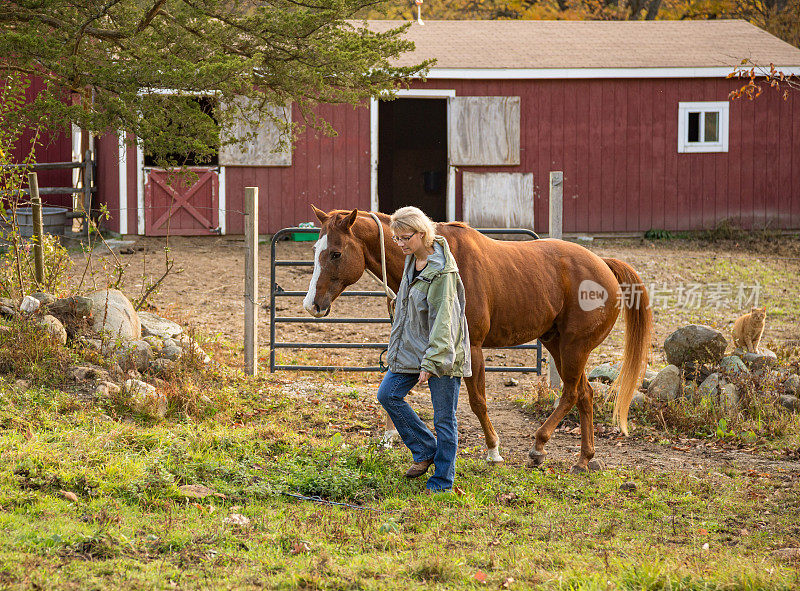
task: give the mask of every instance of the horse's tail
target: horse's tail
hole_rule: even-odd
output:
[[[616,395],[613,414],[614,420],[618,421],[622,432],[628,436],[627,418],[631,400],[640,383],[641,376],[646,368],[653,328],[652,314],[650,309],[648,293],[639,275],[629,264],[614,258],[602,258],[614,274],[621,287],[622,305],[624,309],[626,326],[623,359],[619,375],[612,385],[611,391]]]

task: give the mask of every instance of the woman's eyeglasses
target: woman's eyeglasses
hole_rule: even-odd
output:
[[[413,238],[418,232],[414,232],[414,233],[404,236],[392,236],[392,240],[396,243],[398,244],[402,243],[405,244]]]

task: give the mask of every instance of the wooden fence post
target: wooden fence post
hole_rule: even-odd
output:
[[[563,171],[551,171],[549,181],[549,229],[548,238],[562,239],[563,186]],[[548,351],[549,381],[551,389],[557,389],[561,387],[561,380],[550,353]]]
[[[38,184],[38,177],[36,172],[28,174],[33,223],[32,235],[34,243],[34,255],[35,279],[38,286],[44,285],[44,274],[43,247],[42,243],[43,233],[42,207]]]
[[[244,297],[245,319],[245,340],[244,347],[245,371],[247,375],[255,376],[257,371],[257,313],[258,255],[258,187],[245,187],[245,213],[244,217],[246,253],[245,258],[245,290]]]

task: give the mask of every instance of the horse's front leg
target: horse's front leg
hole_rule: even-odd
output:
[[[499,453],[499,438],[488,416],[486,403],[484,358],[482,348],[478,346],[471,346],[472,377],[465,379],[469,397],[470,407],[479,420],[485,435],[485,439],[488,451],[487,462],[497,463],[504,462]]]
[[[385,427],[383,435],[381,439],[381,444],[383,447],[390,448],[394,440],[400,436],[392,420],[388,414],[384,409],[381,409],[381,413],[383,418]]]

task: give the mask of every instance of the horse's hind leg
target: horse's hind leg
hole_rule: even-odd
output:
[[[572,468],[572,473],[584,472],[590,469],[590,462],[595,455],[594,442],[593,411],[593,390],[584,373],[582,371],[578,385],[578,398],[577,403],[579,411],[581,428],[581,449],[580,456],[577,463]]]
[[[594,454],[592,392],[584,373],[585,364],[589,353],[581,351],[579,345],[562,341],[558,338],[544,344],[552,354],[563,383],[562,394],[558,405],[541,427],[536,431],[534,448],[529,452],[529,456],[537,466],[544,461],[546,454],[544,447],[561,421],[577,402],[581,423],[582,441],[580,458],[576,467],[578,471],[585,471]]]
[[[488,450],[487,461],[496,463],[504,461],[499,452],[499,438],[488,416],[485,392],[485,367],[483,354],[481,346],[471,346],[472,377],[465,379],[469,397],[470,408],[477,417],[483,429]]]

